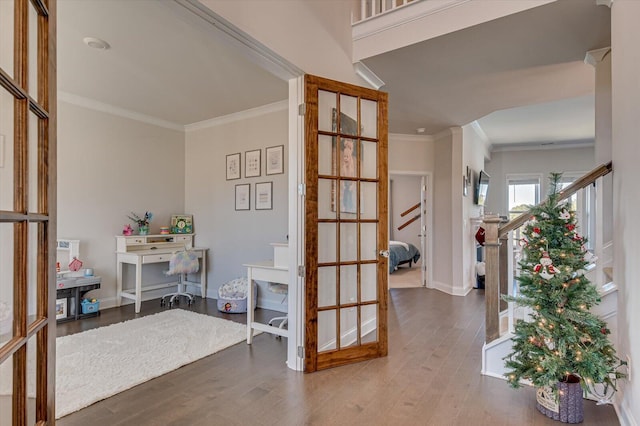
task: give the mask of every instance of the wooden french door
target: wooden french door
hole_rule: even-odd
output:
[[[55,273],[54,269],[56,224],[55,181],[56,152],[55,135],[56,78],[55,73],[55,0],[0,0],[0,425],[54,424],[55,332]]]
[[[306,309],[305,352],[305,373],[387,355],[387,308],[388,244],[387,211],[388,172],[387,157],[387,93],[307,75],[305,79],[305,164],[306,184],[305,219],[305,297]]]

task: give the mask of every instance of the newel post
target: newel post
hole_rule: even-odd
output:
[[[484,215],[485,241],[485,302],[486,306],[485,315],[485,326],[486,332],[485,343],[489,343],[498,338],[500,333],[499,328],[499,252],[500,242],[498,236],[498,231],[501,220],[498,215]]]

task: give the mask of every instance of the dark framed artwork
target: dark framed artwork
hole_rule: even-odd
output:
[[[284,144],[279,146],[269,147],[265,149],[266,164],[265,175],[271,175],[280,174],[284,173]]]
[[[241,175],[241,153],[235,153],[234,154],[230,154],[226,156],[226,180],[231,180],[240,179]]]
[[[261,176],[261,150],[253,150],[245,152],[245,177],[257,177]]]
[[[235,186],[235,210],[238,211],[246,210],[250,210],[250,184],[239,184]]]
[[[264,182],[260,183],[256,183],[255,194],[255,210],[272,210],[272,204],[273,196],[272,192],[273,184],[272,182]]]

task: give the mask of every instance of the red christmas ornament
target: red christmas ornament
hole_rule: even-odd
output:
[[[569,231],[573,231],[575,229],[575,225],[573,224],[567,224],[566,227]]]

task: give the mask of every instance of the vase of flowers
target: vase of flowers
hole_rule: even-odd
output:
[[[153,217],[152,213],[147,211],[142,217],[133,212],[127,217],[138,225],[138,235],[148,235],[149,231],[149,226],[151,221]]]

